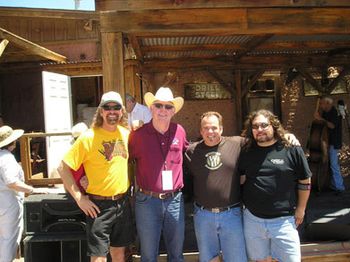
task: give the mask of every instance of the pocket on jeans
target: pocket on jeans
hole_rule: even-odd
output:
[[[139,203],[146,203],[151,196],[149,196],[145,194],[139,192],[139,193],[136,194],[136,202]]]

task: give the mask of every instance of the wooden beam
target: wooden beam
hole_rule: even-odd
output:
[[[267,70],[263,69],[261,70],[260,70],[252,77],[253,78],[249,80],[247,86],[247,91],[249,91],[253,85],[257,82],[259,78],[261,78],[264,73]]]
[[[180,45],[176,44],[178,45],[163,45],[143,46],[141,47],[142,52],[159,52],[180,51],[190,51],[201,50],[199,51],[208,50],[244,50],[243,46],[239,44],[188,44]]]
[[[334,89],[335,89],[338,84],[344,77],[345,76],[350,72],[350,67],[345,67],[339,75],[330,83],[329,84],[327,88],[327,91],[329,95]]]
[[[313,77],[308,71],[308,70],[304,68],[299,68],[298,66],[297,70],[306,80],[307,81],[316,89],[317,89],[320,94],[324,93],[323,90],[323,89],[319,83]]]
[[[241,70],[239,69],[237,70],[235,70],[235,95],[234,99],[236,106],[235,105],[236,112],[236,116],[237,130],[239,135],[242,129],[242,98],[241,100],[242,94],[242,83]]]
[[[255,49],[257,47],[265,42],[273,36],[273,34],[266,34],[266,35],[254,37],[252,40],[245,44],[245,48],[244,51],[241,51],[236,54],[234,58],[234,62],[236,63],[244,56],[248,53]]]
[[[350,2],[346,0],[321,1],[317,0],[300,0],[296,1],[276,0],[223,0],[218,1],[196,0],[185,0],[180,3],[174,3],[174,1],[166,0],[95,0],[95,7],[97,11],[114,10],[126,11],[129,10],[145,10],[168,9],[198,8],[226,8],[239,7],[237,8],[246,7],[315,7],[350,6]]]
[[[6,47],[9,42],[7,39],[3,39],[0,44],[0,58],[3,53]]]
[[[123,42],[123,36],[121,32],[117,33],[102,33],[101,37],[102,43],[102,57],[103,79],[103,92],[112,91],[117,91],[123,97],[125,96],[124,75],[124,65]]]
[[[220,76],[215,69],[208,67],[207,70],[212,77],[218,82],[233,96],[234,94],[234,92],[231,85],[225,82]]]
[[[141,63],[143,60],[143,55],[141,51],[140,43],[137,37],[133,34],[129,34],[127,35],[129,42],[133,48],[136,54],[137,58],[137,61],[138,59]]]
[[[0,17],[20,17],[51,18],[65,19],[88,20],[99,20],[99,13],[94,11],[61,10],[44,9],[30,8],[8,8],[0,7]]]
[[[58,62],[62,62],[66,61],[66,57],[52,51],[34,43],[28,40],[14,34],[2,28],[0,28],[0,38],[7,39],[10,43],[15,45],[18,47],[27,51],[31,54],[37,55],[42,57],[46,59],[52,60]]]
[[[134,32],[141,36],[143,32],[149,34],[152,32],[156,35],[160,33],[178,33],[207,34],[214,33],[247,34],[324,34],[330,33],[335,34],[348,34],[350,31],[349,27],[350,21],[350,7],[332,7],[328,8],[238,8],[216,9],[191,9],[132,11],[105,11],[101,12],[100,20],[102,32]]]

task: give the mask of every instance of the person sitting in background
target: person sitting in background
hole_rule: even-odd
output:
[[[135,98],[131,95],[127,93],[126,96],[126,110],[128,114],[128,125],[130,129],[136,129],[146,123],[150,122],[151,118],[152,120],[152,115],[150,109],[146,106],[143,105],[136,102]]]
[[[24,173],[21,166],[17,162],[13,154],[12,153],[16,146],[16,140],[23,135],[24,131],[20,129],[14,130],[8,126],[2,126],[0,129],[0,208],[0,262],[10,262],[14,260],[16,256],[16,252],[21,239],[23,227],[23,207],[24,193],[30,194],[35,193],[48,193],[48,190],[44,188],[35,188],[24,183]]]

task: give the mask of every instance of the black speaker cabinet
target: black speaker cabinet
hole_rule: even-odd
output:
[[[47,194],[45,195],[32,195],[26,198],[24,204],[24,226],[25,234],[51,234],[55,232],[60,233],[85,233],[85,215],[79,208],[74,200],[66,194]]]
[[[90,258],[86,254],[86,238],[85,234],[65,234],[56,234],[54,235],[34,235],[28,236],[23,240],[24,246],[24,262],[48,262],[46,261],[55,262],[89,262]]]

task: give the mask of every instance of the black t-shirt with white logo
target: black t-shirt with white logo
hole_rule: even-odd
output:
[[[271,218],[283,216],[293,215],[297,202],[297,184],[298,180],[303,180],[308,178],[312,175],[303,151],[301,147],[286,147],[277,141],[274,145],[266,147],[261,147],[254,145],[246,151],[242,150],[239,160],[238,170],[241,175],[246,175],[246,181],[243,187],[243,201],[245,206],[253,214],[258,217],[265,218]]]
[[[189,146],[185,156],[185,160],[193,177],[194,201],[207,208],[226,207],[240,202],[240,191],[239,176],[237,173],[237,162],[244,139],[241,137],[235,136],[233,137],[222,137],[222,141],[217,145],[212,147],[205,145],[204,141],[197,142]]]

